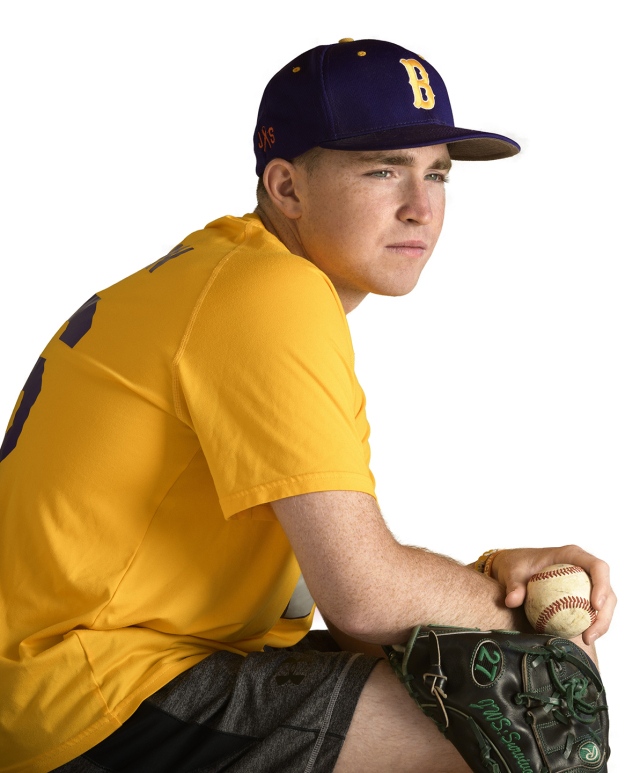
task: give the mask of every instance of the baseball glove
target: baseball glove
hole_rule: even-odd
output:
[[[610,751],[608,744],[608,712],[605,693],[596,665],[581,649],[567,639],[508,631],[471,629],[440,626],[417,626],[405,646],[385,646],[384,650],[394,670],[424,713],[435,721],[442,733],[453,743],[473,772],[484,773],[605,773]]]

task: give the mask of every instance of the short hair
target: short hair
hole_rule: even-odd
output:
[[[308,174],[311,174],[317,166],[319,159],[324,149],[320,147],[314,147],[291,160],[291,164],[301,166],[305,168]],[[263,175],[259,175],[256,192],[258,204],[262,204],[270,200],[263,181]]]

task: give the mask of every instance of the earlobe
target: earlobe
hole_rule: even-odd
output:
[[[266,190],[272,202],[284,216],[290,219],[298,219],[302,213],[301,204],[296,192],[297,171],[293,164],[283,159],[272,159],[265,168],[263,175],[263,182]]]

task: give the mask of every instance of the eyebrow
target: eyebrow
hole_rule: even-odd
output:
[[[354,162],[360,164],[375,164],[399,166],[414,166],[416,162],[416,157],[413,153],[391,154],[387,151],[377,152],[364,151],[354,155]],[[436,159],[428,166],[432,168],[447,171],[451,169],[452,164],[448,158],[441,157]]]

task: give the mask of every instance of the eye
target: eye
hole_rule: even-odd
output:
[[[430,173],[425,176],[425,179],[431,181],[445,183],[449,182],[449,177],[442,173]]]
[[[380,179],[388,179],[392,175],[392,171],[387,169],[378,170],[370,172],[365,175],[368,176]]]

